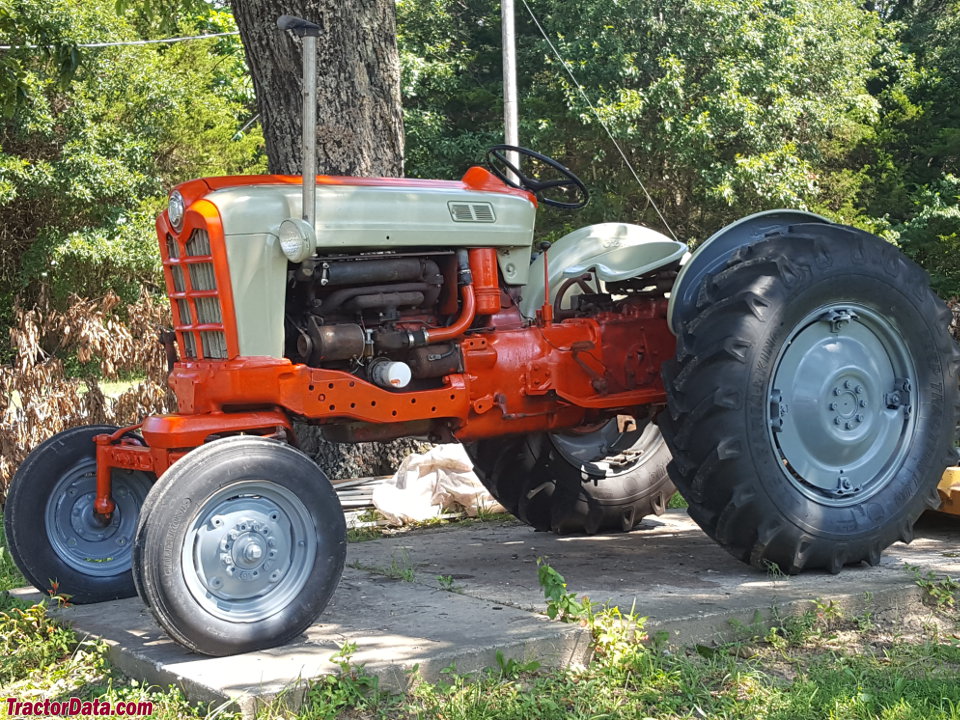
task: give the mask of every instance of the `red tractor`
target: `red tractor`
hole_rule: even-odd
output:
[[[498,146],[458,181],[316,177],[310,132],[306,132],[304,175],[196,179],[176,187],[157,227],[178,355],[169,378],[180,412],[147,418],[133,428],[81,427],[61,433],[37,448],[19,468],[6,503],[6,534],[17,565],[38,589],[54,582],[78,604],[139,595],[171,637],[194,651],[220,656],[286,643],[317,619],[337,586],[345,557],[345,522],[336,495],[322,469],[297,448],[294,420],[318,425],[335,442],[357,442],[412,436],[466,444],[482,480],[507,510],[537,529],[570,532],[630,531],[645,514],[662,512],[676,484],[703,530],[743,562],[793,573],[879,560],[882,550],[897,540],[909,541],[919,513],[938,504],[937,483],[952,460],[958,397],[958,352],[948,332],[949,312],[929,289],[926,275],[889,242],[800,210],[760,213],[728,226],[687,254],[685,245],[638,226],[612,222],[579,229],[531,258],[537,205],[577,208],[588,202],[585,184],[560,163],[523,148]],[[282,24],[304,37],[307,69],[315,25],[286,18]],[[304,128],[314,128],[308,93]]]

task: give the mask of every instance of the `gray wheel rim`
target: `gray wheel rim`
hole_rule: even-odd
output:
[[[787,479],[805,495],[825,505],[844,506],[860,503],[883,489],[898,472],[912,443],[916,428],[915,408],[918,398],[914,360],[902,337],[889,320],[872,309],[854,302],[824,306],[808,314],[795,328],[780,351],[769,388],[767,416],[769,436]]]
[[[211,615],[227,621],[252,623],[271,617],[294,602],[306,584],[317,556],[318,532],[310,513],[299,498],[288,489],[266,480],[254,480],[235,483],[222,489],[204,501],[190,525],[182,548],[181,563],[186,583],[195,600]]]
[[[55,484],[47,502],[44,515],[46,533],[50,545],[56,554],[66,565],[85,575],[97,577],[114,576],[130,569],[132,560],[132,547],[140,509],[151,486],[149,478],[142,473],[115,469],[112,476],[113,497],[116,507],[109,524],[103,525],[96,519],[93,508],[96,497],[96,461],[89,457],[78,462]]]
[[[663,441],[657,426],[648,420],[639,422],[636,429],[620,432],[618,420],[612,419],[602,427],[590,433],[551,433],[550,438],[554,446],[564,459],[575,467],[579,467],[582,473],[591,477],[611,477],[628,473],[644,462]]]

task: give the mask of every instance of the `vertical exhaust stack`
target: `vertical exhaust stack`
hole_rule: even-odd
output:
[[[303,70],[302,75],[303,116],[302,131],[302,219],[289,218],[280,225],[279,234],[281,249],[291,262],[300,263],[312,255],[316,248],[315,215],[316,211],[316,92],[317,40],[322,30],[320,25],[289,15],[281,15],[277,20],[277,25],[280,30],[292,32],[302,39]]]

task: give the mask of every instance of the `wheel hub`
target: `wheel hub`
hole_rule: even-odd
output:
[[[904,404],[904,377],[914,374],[911,358],[900,335],[885,318],[867,307],[822,308],[808,316],[787,340],[777,362],[769,397],[769,421],[772,439],[788,478],[807,494],[834,504],[847,504],[851,497],[874,492],[886,483],[909,444],[913,426],[909,413],[892,404],[892,392],[899,392],[897,400]]]
[[[96,497],[96,492],[92,491],[80,495],[73,504],[70,513],[70,524],[75,536],[73,540],[83,539],[89,542],[99,542],[114,536],[120,526],[121,512],[119,506],[111,515],[110,522],[105,525],[97,520],[94,510],[94,504]]]
[[[827,398],[827,408],[833,414],[833,423],[837,426],[842,426],[846,430],[854,429],[864,422],[865,416],[862,411],[867,409],[867,402],[864,396],[865,387],[854,379],[846,378],[832,388],[831,395],[833,399]]]
[[[212,517],[203,529],[197,548],[197,557],[200,581],[210,593],[219,598],[237,600],[254,598],[264,593],[285,574],[290,563],[281,559],[289,556],[289,545],[286,539],[285,522],[276,506],[263,498],[250,498],[235,509]]]
[[[213,614],[235,621],[254,621],[268,616],[285,605],[305,582],[313,563],[315,552],[307,537],[317,537],[308,512],[293,496],[271,484],[251,482],[242,494],[224,491],[207,501],[201,513],[193,522],[183,556],[188,583],[196,599]]]

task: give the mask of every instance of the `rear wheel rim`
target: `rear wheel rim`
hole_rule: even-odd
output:
[[[914,409],[917,403],[916,370],[912,354],[892,323],[874,310],[858,303],[835,303],[813,310],[796,326],[781,348],[768,390],[767,419],[769,437],[779,465],[789,482],[806,496],[822,504],[841,507],[860,503],[883,489],[899,471],[917,432]]]
[[[197,603],[211,615],[227,621],[253,623],[273,616],[294,602],[307,583],[316,559],[318,534],[309,510],[292,491],[266,480],[253,480],[236,483],[220,490],[204,502],[188,529],[182,550],[181,561],[187,586]]]
[[[574,467],[578,467],[586,477],[614,477],[630,472],[643,463],[662,441],[658,427],[648,420],[639,422],[636,429],[621,432],[616,417],[594,431],[587,433],[550,433],[549,437],[559,454]]]

